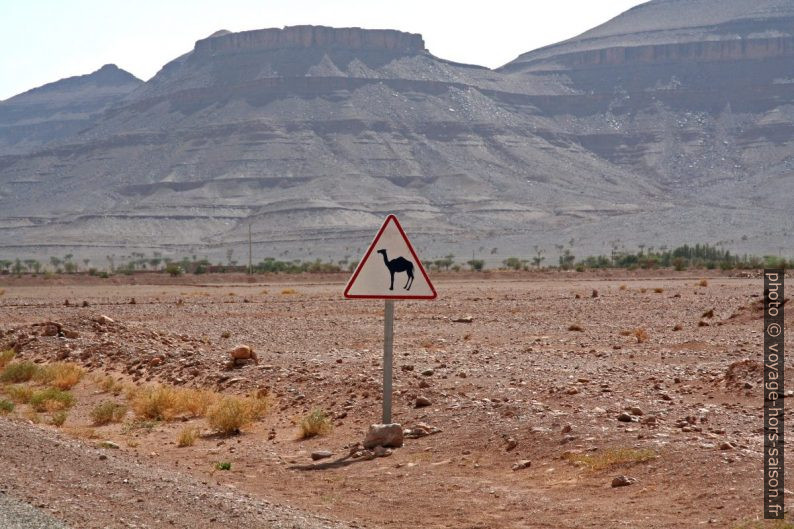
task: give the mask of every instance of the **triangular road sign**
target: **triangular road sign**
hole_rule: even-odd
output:
[[[437,294],[429,278],[398,220],[394,215],[389,215],[378,232],[345,288],[344,294],[345,298],[386,299],[435,299]]]

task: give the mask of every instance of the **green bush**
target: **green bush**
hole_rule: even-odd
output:
[[[112,422],[120,422],[124,417],[127,411],[127,407],[123,405],[110,401],[104,401],[94,407],[91,413],[91,417],[94,425],[99,426],[111,423]]]
[[[47,411],[53,412],[62,410],[71,407],[74,402],[74,398],[71,393],[55,388],[48,388],[34,392],[30,399],[30,404],[33,409],[38,412]]]
[[[0,400],[0,414],[6,414],[12,412],[14,408],[14,403],[7,400],[1,399]]]
[[[173,277],[176,277],[182,275],[184,271],[180,265],[175,263],[169,263],[165,269],[166,273],[167,273]]]
[[[40,368],[37,364],[29,361],[22,361],[18,362],[13,362],[7,365],[0,374],[0,381],[7,383],[17,383],[30,381],[39,372]]]

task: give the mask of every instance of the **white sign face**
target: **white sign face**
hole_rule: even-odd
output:
[[[435,299],[437,294],[419,259],[397,219],[394,215],[389,215],[380,229],[348,283],[344,292],[345,298],[384,299]]]

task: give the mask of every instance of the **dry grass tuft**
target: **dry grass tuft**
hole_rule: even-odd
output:
[[[194,417],[202,417],[206,415],[208,408],[218,399],[217,394],[211,391],[197,389],[188,388],[177,390],[177,407],[180,411],[189,413]]]
[[[138,388],[128,392],[128,398],[130,399],[132,408],[136,415],[144,418],[156,420],[169,420],[176,416],[180,411],[178,405],[179,401],[176,389],[172,387],[163,385],[154,385]]]
[[[660,287],[657,287],[653,289],[655,293],[663,293],[664,291],[664,289]]]
[[[33,389],[27,386],[19,385],[11,385],[13,386],[5,387],[4,391],[12,401],[16,403],[25,404],[29,402],[31,397],[33,393]]]
[[[191,427],[186,427],[181,430],[179,435],[177,439],[177,447],[186,447],[193,446],[195,442],[198,435],[198,429]]]
[[[574,464],[581,465],[586,467],[593,471],[603,470],[615,466],[629,464],[635,464],[649,461],[657,457],[657,453],[649,449],[637,449],[620,448],[616,449],[608,449],[598,452],[585,454],[579,453],[565,453],[564,458]]]
[[[15,351],[12,349],[8,349],[0,352],[0,371],[13,360],[15,356]]]
[[[123,383],[117,381],[111,376],[98,374],[93,377],[93,380],[103,393],[111,393],[116,396],[120,395],[124,389]]]
[[[41,368],[36,364],[29,361],[20,361],[18,362],[12,362],[5,366],[5,367],[0,374],[0,381],[7,383],[17,383],[30,381],[38,372]]]
[[[622,284],[619,286],[619,290],[623,291],[627,290],[627,286],[626,284]]]
[[[638,328],[634,330],[633,334],[635,337],[637,341],[637,343],[642,343],[646,342],[649,338],[649,335],[647,331],[643,328]]]
[[[36,391],[32,395],[29,402],[32,409],[38,412],[55,412],[70,408],[74,403],[74,398],[72,394],[67,391],[51,387]]]
[[[707,279],[701,279],[697,285],[697,286],[702,287],[708,287],[709,284]]]
[[[121,422],[126,414],[127,406],[110,401],[104,401],[95,406],[91,412],[92,421],[94,426],[100,426],[116,422]]]
[[[65,390],[70,389],[80,382],[85,373],[84,369],[79,365],[72,363],[59,363],[61,362],[47,365],[40,368],[35,376],[36,381],[60,389]]]
[[[207,421],[212,429],[224,435],[231,435],[239,433],[241,429],[260,418],[269,410],[271,403],[268,398],[225,396],[210,406],[207,412]]]
[[[57,427],[61,427],[66,421],[69,415],[64,411],[59,411],[52,414],[50,418],[50,424],[51,424]]]
[[[298,293],[299,292],[295,289],[291,288],[285,288],[287,289],[283,289],[281,292],[282,295],[294,295]]]
[[[8,400],[0,399],[0,415],[4,415],[12,412],[13,411],[15,406],[13,402],[9,401]]]
[[[314,409],[301,420],[299,424],[300,432],[300,437],[304,439],[327,434],[331,432],[333,428],[330,416],[325,411],[318,409]]]
[[[622,336],[630,336],[634,334],[634,331],[632,330],[623,330],[618,333]]]

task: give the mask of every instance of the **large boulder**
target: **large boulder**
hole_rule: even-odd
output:
[[[401,424],[391,423],[393,424],[375,424],[371,425],[363,443],[366,449],[371,449],[377,446],[390,447],[402,447],[404,438],[403,431]]]

